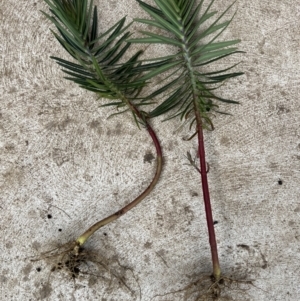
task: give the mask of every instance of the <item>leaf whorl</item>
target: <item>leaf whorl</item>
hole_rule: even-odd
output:
[[[211,111],[218,112],[218,105],[215,101],[230,103],[239,103],[235,101],[218,97],[214,93],[217,84],[222,84],[225,80],[242,75],[241,72],[226,73],[238,64],[222,70],[211,72],[200,72],[199,69],[204,66],[208,65],[233,54],[241,52],[236,47],[232,47],[241,41],[239,40],[233,40],[221,42],[215,41],[228,26],[232,20],[223,21],[224,16],[232,6],[233,4],[228,7],[224,12],[213,21],[210,20],[218,12],[210,10],[215,0],[212,0],[204,11],[203,4],[204,0],[202,0],[197,4],[195,0],[154,0],[156,7],[150,5],[140,0],[136,0],[152,19],[136,19],[136,21],[153,27],[159,30],[159,34],[149,31],[142,31],[143,37],[129,40],[132,43],[168,44],[178,48],[179,52],[173,55],[169,55],[165,63],[155,70],[148,73],[141,78],[147,80],[157,75],[167,71],[172,72],[174,78],[147,97],[151,98],[165,91],[170,91],[167,98],[157,107],[149,113],[149,117],[155,117],[177,109],[170,118],[179,116],[183,119],[187,119],[193,116],[192,112],[199,111],[204,122],[208,127],[212,127],[212,123],[210,119]],[[163,61],[167,57],[157,57],[156,61]],[[209,20],[212,21],[205,28],[205,23]],[[191,124],[194,124],[194,118],[191,118]]]
[[[141,79],[141,71],[137,68],[142,64],[137,60],[143,51],[138,51],[129,59],[125,62],[121,62],[121,60],[131,44],[126,41],[131,35],[128,29],[130,25],[125,25],[126,17],[123,18],[103,33],[98,34],[98,21],[97,6],[93,7],[93,1],[81,0],[44,0],[49,6],[50,14],[42,12],[56,27],[58,32],[53,32],[56,38],[64,48],[73,58],[75,62],[52,56],[52,57],[62,68],[63,72],[67,74],[65,78],[76,83],[83,88],[95,92],[102,97],[113,100],[104,106],[114,106],[120,109],[129,110],[133,113],[135,118],[143,119],[143,113],[137,110],[138,107],[150,104],[150,101],[146,101],[136,98],[145,84],[145,80]]]

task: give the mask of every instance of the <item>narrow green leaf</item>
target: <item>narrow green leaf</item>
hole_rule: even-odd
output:
[[[164,14],[158,9],[140,0],[137,0],[137,1],[141,7],[145,10],[146,9],[150,10],[158,15],[162,16],[163,18],[164,16]]]
[[[85,21],[86,21],[85,17],[87,13],[87,5],[86,0],[85,0],[83,1],[82,2],[81,9],[80,9],[82,16],[81,20],[80,25],[79,31],[82,32],[84,31],[86,25],[87,26],[88,26]],[[96,10],[96,7],[95,8]],[[96,21],[97,23],[97,20]]]
[[[181,8],[180,13],[182,19],[182,23],[185,25],[186,25],[186,21],[187,19],[190,15],[190,13],[194,8],[195,0],[190,0],[188,1],[184,0],[179,3],[179,7]],[[197,7],[200,5],[201,6],[203,2],[203,0],[201,0],[201,1]],[[199,8],[194,9],[196,10]]]
[[[226,99],[219,97],[216,96],[210,93],[210,95],[201,95],[201,98],[215,99],[222,102],[227,103],[235,104],[239,104],[239,102],[227,99]]]
[[[110,114],[108,118],[110,119],[111,118],[117,115],[119,115],[129,111],[129,109],[125,109],[125,110],[111,114]],[[136,122],[137,122],[135,115],[133,116]]]
[[[101,107],[115,106],[120,107],[125,106],[125,104],[121,101],[117,102],[113,102],[101,105]]]
[[[224,58],[230,55],[238,53],[245,53],[242,51],[236,51],[234,52],[220,56],[216,58],[205,62],[200,64],[196,64],[193,66],[198,67],[203,66],[211,63]]]
[[[144,81],[148,80],[153,77],[166,71],[180,64],[182,62],[173,62],[164,65],[158,68],[157,69],[150,72],[140,78],[140,80],[144,80]]]
[[[165,113],[171,110],[175,107],[180,103],[181,99],[185,94],[185,91],[182,91],[181,87],[179,88],[177,88],[174,93],[173,93],[162,103],[159,106],[149,113],[150,118],[156,117]]]
[[[235,73],[231,73],[217,76],[209,77],[208,78],[215,81],[220,82],[228,79],[231,78],[243,75],[245,73],[241,72],[237,72]]]
[[[194,28],[192,32],[189,34],[188,41],[190,41],[192,37],[198,29],[200,26],[202,24],[214,15],[216,14],[216,11],[209,13],[209,9],[210,9],[215,0],[212,0],[201,17],[198,22],[195,23],[197,17],[202,7],[203,1],[200,2],[195,11],[191,17],[188,21],[186,25],[187,32],[194,23]]]
[[[105,51],[101,54],[101,58],[100,62],[103,63],[109,60],[115,55],[119,56],[118,55],[118,50],[121,46],[123,42],[127,39],[130,34],[129,33],[125,33],[115,44],[115,45],[106,51]],[[129,46],[130,45],[124,46],[126,51]],[[121,49],[121,56],[123,55]]]
[[[179,14],[179,9],[175,3],[173,1],[173,5],[172,6],[172,2],[164,1],[165,2],[161,1],[154,0],[156,4],[161,10],[164,14],[169,20],[168,21],[174,25],[178,26],[176,27],[181,27],[181,18]]]
[[[200,40],[216,31],[220,29],[224,29],[212,40],[215,40],[228,26],[231,22],[234,16],[233,14],[232,19],[221,24],[218,24],[218,23],[223,17],[231,8],[234,4],[236,2],[233,2],[208,28],[201,34],[197,36],[198,37],[194,39],[192,45],[191,43],[191,47],[194,47]],[[211,1],[214,2],[215,0]],[[209,9],[205,10],[208,11],[208,10]],[[201,22],[201,19],[200,20]]]
[[[235,40],[220,42],[210,43],[202,47],[201,48],[201,52],[203,53],[205,52],[217,50],[223,48],[234,45],[240,43],[241,40],[237,39],[239,40]],[[197,52],[193,52],[192,55],[195,53]]]
[[[227,68],[215,71],[203,73],[197,72],[197,75],[202,76],[208,76],[212,75],[226,72],[234,68],[241,63],[236,63],[238,64],[235,64]]]
[[[167,59],[162,58],[162,60],[157,62],[152,63],[148,63],[136,66],[134,69],[137,73],[140,73],[142,71],[146,71],[163,66],[167,63],[171,62],[171,60],[167,58]],[[142,62],[144,61],[139,61]]]
[[[153,92],[145,98],[147,99],[151,99],[164,92],[168,90],[180,81],[182,80],[182,77],[181,76],[179,77],[162,87]]]
[[[155,34],[147,31],[142,31],[140,32],[148,36],[153,39],[152,40],[152,42],[149,42],[151,39],[149,41],[149,37],[147,42],[141,40],[146,40],[147,38],[138,39],[134,39],[130,40],[131,43],[155,43],[168,44],[173,45],[178,47],[182,47],[183,43],[179,41],[172,38],[167,37],[162,35]]]
[[[85,79],[90,78],[88,79],[93,79],[93,77],[88,77],[84,74],[81,74],[69,71],[65,69],[62,69],[63,72],[67,74],[78,78]]]
[[[97,8],[95,5],[94,10],[92,24],[91,32],[90,37],[90,41],[94,41],[95,40],[97,36],[98,26],[98,19],[97,12]],[[91,47],[92,49],[95,44],[92,44]]]
[[[153,20],[143,19],[135,18],[134,21],[145,24],[153,26],[161,29],[165,29],[166,28],[157,22]]]
[[[209,52],[199,56],[194,62],[196,64],[198,64],[207,61],[217,58],[222,57],[224,57],[224,55],[228,55],[231,54],[236,53],[236,52],[238,48],[228,48],[226,49],[225,49]]]
[[[90,1],[90,6],[89,6],[87,15],[86,16],[86,20],[91,20],[91,18],[93,11],[93,0]],[[87,39],[89,31],[89,23],[88,25],[86,21],[85,23],[86,23],[85,29],[83,33],[82,37],[84,41],[87,41]]]

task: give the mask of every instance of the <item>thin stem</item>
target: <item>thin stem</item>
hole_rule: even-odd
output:
[[[213,220],[211,204],[208,184],[206,164],[205,153],[204,141],[203,132],[203,128],[201,116],[196,102],[194,102],[195,112],[197,125],[198,143],[198,150],[200,161],[200,170],[204,203],[208,230],[210,247],[211,248],[211,252],[213,267],[213,275],[216,281],[220,280],[221,275],[221,271],[219,263],[218,252]]]
[[[156,149],[157,159],[156,172],[149,186],[145,189],[143,193],[141,194],[135,199],[127,205],[113,214],[96,223],[80,236],[76,240],[77,248],[81,246],[86,242],[89,237],[102,227],[109,223],[114,221],[120,217],[140,203],[154,188],[158,181],[160,177],[162,169],[162,152],[160,144],[156,135],[154,131],[147,121],[143,120],[144,123],[148,132],[151,137]]]
[[[204,140],[203,133],[203,125],[199,107],[197,103],[197,98],[199,97],[197,94],[197,89],[195,73],[192,66],[191,61],[188,44],[187,44],[186,40],[183,40],[184,47],[183,48],[183,55],[187,69],[188,69],[193,91],[193,98],[194,108],[196,120],[196,131],[198,138],[198,150],[200,161],[200,170],[196,169],[200,172],[202,181],[201,180],[206,216],[209,237],[209,241],[211,249],[211,253],[213,266],[213,275],[216,281],[220,280],[221,275],[221,271],[219,263],[218,253],[213,220],[208,184],[206,163],[205,154]]]

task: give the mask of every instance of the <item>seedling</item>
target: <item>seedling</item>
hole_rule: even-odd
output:
[[[149,100],[142,100],[137,97],[147,82],[142,78],[140,64],[137,60],[143,51],[138,52],[125,62],[123,57],[130,45],[126,40],[131,36],[128,30],[130,24],[125,26],[125,18],[123,18],[103,33],[98,34],[98,23],[97,8],[93,6],[93,1],[81,0],[44,0],[50,6],[50,14],[43,13],[56,27],[58,32],[52,32],[59,42],[72,57],[74,61],[69,61],[56,57],[52,57],[62,68],[67,75],[66,79],[70,80],[78,84],[83,88],[95,92],[99,96],[110,100],[105,106],[111,106],[117,108],[115,115],[127,112],[131,113],[138,127],[144,127],[148,132],[156,149],[156,172],[150,184],[141,195],[120,210],[95,224],[82,234],[74,241],[54,250],[48,254],[44,254],[48,259],[57,256],[62,257],[60,268],[66,268],[74,278],[80,270],[79,266],[84,256],[85,261],[88,257],[85,250],[83,253],[83,246],[92,234],[102,227],[119,218],[138,204],[153,190],[161,174],[162,166],[162,153],[159,141],[148,121],[148,116],[141,108],[153,103]],[[159,67],[161,63],[153,64],[151,68]]]
[[[166,61],[159,68],[146,74],[142,79],[147,80],[152,77],[167,71],[171,76],[168,81],[146,99],[150,99],[159,92],[166,92],[169,96],[157,107],[148,114],[153,117],[176,111],[168,119],[179,116],[181,120],[189,121],[190,129],[194,128],[195,132],[191,137],[197,136],[198,142],[198,152],[200,163],[200,168],[196,168],[201,175],[201,180],[211,254],[213,271],[211,279],[213,283],[209,292],[215,297],[219,296],[221,284],[226,278],[222,276],[219,260],[210,197],[207,174],[208,168],[205,157],[204,137],[203,130],[208,129],[213,130],[213,123],[211,119],[215,111],[220,113],[218,102],[230,104],[237,104],[238,102],[220,97],[215,94],[216,88],[227,80],[242,75],[242,72],[230,72],[236,65],[217,71],[205,71],[209,65],[223,58],[240,52],[236,46],[240,41],[234,40],[218,42],[218,38],[228,26],[232,19],[223,21],[223,17],[234,4],[230,6],[212,22],[211,18],[218,13],[210,10],[215,0],[210,1],[208,7],[204,10],[202,0],[197,4],[195,0],[155,0],[155,7],[142,1],[137,0],[143,10],[148,13],[151,19],[136,19],[136,21],[150,26],[153,31],[141,31],[144,37],[128,40],[133,43],[162,44],[172,45],[177,51],[166,56],[153,58],[154,61]],[[188,159],[195,168],[195,162],[188,153]]]

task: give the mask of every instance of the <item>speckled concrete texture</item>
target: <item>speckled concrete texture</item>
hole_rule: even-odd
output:
[[[0,73],[0,234],[0,300],[39,300],[144,301],[184,301],[188,294],[178,291],[211,272],[210,256],[199,175],[188,163],[185,157],[187,151],[196,152],[196,140],[186,142],[182,138],[190,134],[187,129],[178,132],[179,121],[173,120],[163,123],[159,119],[153,122],[163,147],[165,164],[162,177],[154,192],[136,208],[115,222],[103,228],[92,237],[87,247],[100,256],[98,264],[102,272],[94,275],[94,268],[87,263],[86,273],[75,279],[59,271],[51,271],[51,263],[45,260],[31,261],[42,253],[71,240],[93,223],[114,212],[142,192],[151,180],[155,169],[154,150],[146,131],[137,129],[129,114],[109,119],[110,109],[99,107],[105,101],[63,79],[63,74],[50,56],[68,57],[49,30],[50,24],[39,11],[48,9],[42,0],[1,0],[0,13]],[[239,68],[245,75],[229,82],[220,89],[220,95],[241,101],[242,105],[227,107],[232,116],[219,115],[214,119],[216,131],[205,133],[207,160],[210,166],[209,179],[221,264],[224,274],[239,279],[255,280],[245,291],[233,290],[227,292],[229,300],[248,301],[300,301],[299,271],[300,267],[300,112],[299,108],[300,60],[300,1],[238,0],[236,16],[223,38],[242,40],[240,47],[246,54],[230,58],[231,63],[241,60]],[[135,1],[96,0],[99,9],[100,25],[105,29],[125,14],[129,20],[143,14]],[[218,1],[213,6],[220,11],[230,4],[230,0]],[[150,56],[153,51],[164,52],[163,46],[145,52]],[[195,294],[186,300],[195,300]],[[131,30],[139,29],[136,23]]]

